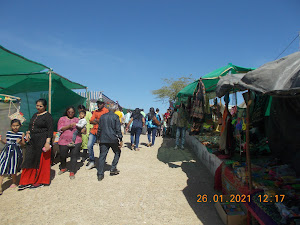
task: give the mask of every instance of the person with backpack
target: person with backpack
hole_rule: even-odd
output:
[[[146,122],[148,134],[148,140],[150,142],[146,145],[149,147],[154,145],[155,141],[156,133],[158,126],[160,126],[159,118],[157,114],[155,112],[153,107],[151,107],[148,114],[146,116]],[[151,134],[152,136],[152,142],[151,139]]]
[[[162,136],[162,125],[159,125],[157,129],[156,137],[161,136]],[[159,108],[156,108],[156,114],[158,117],[159,122],[162,124],[161,116],[159,114]]]

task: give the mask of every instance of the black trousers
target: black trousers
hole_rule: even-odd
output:
[[[66,163],[66,158],[68,157],[68,153],[70,150],[71,154],[71,165],[69,169],[69,171],[75,173],[76,171],[77,158],[78,158],[81,146],[81,143],[77,143],[79,144],[75,144],[75,147],[69,147],[66,145],[59,145],[60,155],[60,163],[61,161],[60,169],[65,169],[67,168]]]
[[[98,170],[97,174],[98,176],[103,175],[104,175],[104,170],[105,162],[109,149],[112,148],[112,149],[115,154],[114,158],[112,162],[111,170],[112,172],[115,168],[116,169],[121,153],[121,149],[120,151],[119,144],[117,143],[100,143],[100,153],[98,166]]]

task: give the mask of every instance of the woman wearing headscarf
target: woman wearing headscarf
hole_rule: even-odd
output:
[[[141,150],[138,148],[139,142],[139,138],[142,132],[142,129],[145,124],[145,120],[143,116],[140,112],[140,108],[136,108],[133,112],[131,116],[131,118],[126,128],[126,131],[128,131],[131,124],[132,122],[131,133],[131,147],[132,151],[135,147],[136,152],[137,151]]]
[[[155,141],[156,133],[157,129],[160,124],[159,122],[159,118],[157,114],[155,112],[153,107],[151,107],[148,114],[146,116],[146,122],[148,134],[148,139],[149,143],[146,145],[149,147],[153,145],[154,145]],[[152,142],[151,139],[151,134],[152,136]]]

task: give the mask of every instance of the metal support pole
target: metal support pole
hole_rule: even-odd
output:
[[[51,100],[52,94],[52,75],[50,69],[49,72],[49,84],[48,99],[48,112],[51,113],[51,109],[52,105],[51,102],[52,104]]]
[[[299,36],[298,34],[299,42],[299,52],[300,50],[300,30],[299,32]]]
[[[237,108],[237,92],[235,92],[235,104]]]
[[[249,110],[251,102],[250,97],[250,93],[249,89],[247,95],[248,97],[247,102],[247,106],[246,113],[247,111],[246,126],[246,152],[248,173],[249,188],[250,194],[252,191],[252,181],[251,164],[250,151],[249,144],[250,138],[249,129],[250,121]]]

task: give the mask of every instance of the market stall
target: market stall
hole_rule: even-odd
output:
[[[71,81],[53,71],[48,67],[42,64],[33,61],[15,53],[1,46],[0,47],[0,94],[14,95],[22,99],[21,110],[24,114],[26,120],[23,127],[26,129],[29,120],[35,111],[35,101],[40,98],[44,98],[48,100],[48,110],[52,115],[56,123],[59,117],[62,115],[65,108],[70,105],[77,105],[85,103],[85,99],[71,90],[76,89],[86,89],[86,87],[80,84]]]
[[[216,98],[216,94],[215,92],[217,84],[220,79],[221,78],[229,76],[232,74],[242,77],[245,73],[254,70],[254,68],[247,68],[234,65],[230,63],[225,66],[215,70],[203,76],[199,79],[188,85],[184,88],[177,94],[177,98],[179,103],[183,103],[188,107],[186,107],[191,119],[190,121],[191,123],[190,135],[194,135],[201,143],[207,146],[210,152],[217,151],[219,148],[221,127],[218,125],[222,122],[220,120],[224,112],[225,108],[221,101]],[[209,104],[211,99],[215,99],[214,100],[213,104]],[[237,104],[237,99],[235,95],[235,104]]]
[[[300,147],[296,137],[300,135],[299,122],[300,94],[300,53],[298,52],[281,59],[266,64],[254,71],[248,73],[240,79],[233,76],[232,80],[228,77],[220,80],[216,91],[218,98],[237,88],[240,90],[251,90],[244,94],[245,101],[247,105],[246,128],[246,159],[234,160],[232,164],[222,165],[221,172],[223,193],[230,193],[244,195],[251,195],[251,201],[244,202],[250,213],[262,224],[295,224],[299,223],[300,217],[300,203],[299,154]],[[240,138],[242,134],[237,132],[240,126],[236,126],[233,133]],[[233,119],[240,119],[233,115]]]

